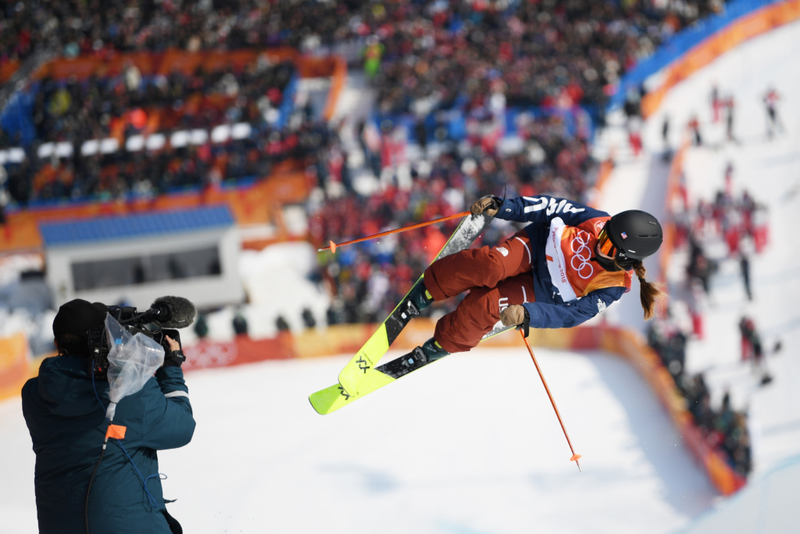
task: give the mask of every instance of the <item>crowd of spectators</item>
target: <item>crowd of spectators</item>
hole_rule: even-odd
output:
[[[407,177],[402,180],[400,170],[389,168],[389,182],[379,191],[365,197],[346,185],[340,195],[312,199],[308,206],[311,241],[319,246],[376,233],[391,228],[397,228],[465,211],[474,200],[485,194],[513,197],[519,195],[551,194],[578,199],[584,198],[593,178],[585,150],[585,172],[568,173],[569,165],[561,160],[576,161],[562,156],[574,149],[569,138],[545,146],[558,148],[533,153],[526,150],[510,154],[486,153],[476,146],[462,151],[454,147],[435,156],[406,163]],[[321,258],[325,275],[336,297],[329,322],[371,322],[385,318],[433,259],[457,225],[458,220],[337,250],[337,254],[322,253]],[[510,235],[515,229],[502,221],[497,221],[481,236],[479,244],[493,245]],[[435,303],[434,308],[447,311],[454,303]],[[387,177],[385,167],[379,173]]]
[[[747,299],[753,300],[749,269],[749,257],[761,253],[770,238],[767,209],[746,190],[736,193],[734,186],[734,166],[728,163],[724,173],[724,185],[716,192],[713,201],[699,198],[695,206],[690,207],[684,183],[679,188],[682,200],[674,218],[676,227],[676,247],[688,247],[687,277],[690,283],[697,281],[707,296],[712,294],[711,280],[723,261],[733,261],[738,262]],[[707,249],[713,245],[716,252],[714,256]]]
[[[110,77],[92,76],[82,80],[73,77],[64,81],[47,78],[35,84],[32,111],[38,142],[110,138],[116,126],[133,112],[141,111],[138,130],[156,117],[160,130],[199,128],[209,129],[223,122],[256,122],[271,109],[280,107],[285,89],[296,74],[292,62],[286,61],[274,65],[262,57],[257,62],[246,65],[239,73],[231,68],[215,71],[206,71],[201,64],[194,73],[186,74],[177,69],[167,75],[157,75],[148,79],[143,77],[134,63],[128,63],[121,75]],[[129,120],[126,126],[132,130],[137,129],[137,120]]]
[[[680,377],[684,373],[686,364],[686,351],[689,338],[686,334],[671,321],[663,319],[657,319],[648,324],[647,339],[648,345],[657,353],[662,362],[674,378]]]
[[[644,54],[659,44],[664,37],[722,8],[724,0],[699,0],[660,3],[592,2],[587,0],[527,2],[516,0],[374,2],[369,0],[338,0],[332,3],[313,0],[295,0],[291,2],[252,0],[143,0],[132,2],[125,0],[33,0],[5,2],[0,10],[0,60],[24,60],[37,45],[59,46],[61,55],[67,57],[116,51],[180,49],[233,49],[249,47],[284,46],[303,49],[330,48],[347,41],[377,35],[387,40],[387,55],[431,47],[431,40],[439,37],[430,27],[456,32],[471,24],[475,28],[469,44],[475,44],[502,59],[514,54],[518,42],[525,42],[530,47],[519,52],[532,55],[544,55],[545,47],[554,45],[562,55],[570,45],[574,47],[567,59],[574,59],[574,53],[599,44],[609,50],[619,45],[629,48],[632,43]],[[506,24],[515,40],[497,39]],[[622,67],[629,59],[627,53],[614,57]]]
[[[0,14],[0,61],[24,60],[39,46],[57,47],[59,55],[67,58],[82,55],[106,56],[111,53],[147,50],[157,52],[172,48],[188,50],[217,49],[230,50],[249,47],[286,46],[299,49],[310,34],[330,44],[351,32],[338,16],[371,3],[366,1],[322,2],[307,0],[284,2],[249,0],[178,0],[172,1],[142,0],[133,2],[126,0],[32,0],[4,2]]]
[[[474,200],[485,194],[505,196],[548,194],[585,201],[595,179],[597,164],[590,156],[590,138],[584,129],[567,126],[574,118],[568,113],[525,113],[518,115],[516,129],[520,145],[513,151],[500,151],[494,117],[471,115],[467,120],[467,134],[463,140],[450,139],[446,128],[440,127],[431,141],[417,131],[416,140],[421,159],[411,161],[405,154],[408,135],[402,133],[398,137],[390,120],[385,119],[377,126],[360,129],[361,146],[374,174],[384,179],[385,188],[366,198],[354,189],[347,176],[336,177],[333,173],[320,173],[322,189],[327,189],[325,180],[341,180],[343,193],[309,204],[310,234],[312,241],[320,246],[345,239],[374,234],[388,228],[396,228],[462,211]],[[404,235],[380,245],[363,244],[346,253],[322,256],[325,274],[336,297],[328,322],[371,322],[387,316],[439,250],[457,224],[451,223]],[[514,230],[496,222],[481,239],[481,244],[494,245]],[[447,312],[456,303],[435,303],[434,313]],[[429,149],[434,141],[443,149],[440,153]],[[404,167],[408,177],[401,179]]]
[[[287,160],[296,160],[300,169],[325,156],[325,148],[337,140],[335,134],[321,118],[315,117],[308,103],[302,106],[284,106],[285,91],[297,74],[291,62],[272,64],[262,58],[240,70],[229,69],[209,72],[200,67],[193,74],[184,74],[176,70],[168,75],[143,78],[134,64],[129,64],[119,76],[61,80],[45,79],[32,85],[32,117],[38,136],[20,164],[7,164],[9,194],[16,203],[23,206],[33,201],[119,197],[129,193],[158,194],[175,188],[205,186],[231,179],[268,176],[274,164]],[[153,150],[143,146],[129,150],[125,141],[140,133],[157,133],[169,139]],[[207,134],[218,125],[249,124],[247,135],[216,140]],[[82,148],[87,140],[122,139],[118,150],[85,154]],[[72,144],[71,153],[38,158],[36,149],[44,144],[65,142]],[[205,138],[198,143],[185,141],[181,144],[170,142],[170,133],[205,130]]]
[[[428,112],[456,107],[469,113],[500,94],[510,106],[570,106],[578,103],[603,108],[609,88],[634,61],[647,55],[675,31],[723,7],[722,0],[636,5],[585,0],[528,2],[509,0],[462,2],[374,2],[363,0],[324,2],[309,0],[286,2],[191,0],[164,2],[44,0],[6,3],[0,13],[0,60],[24,59],[35,46],[55,46],[62,57],[93,56],[102,58],[118,52],[257,48],[285,46],[307,51],[326,52],[348,44],[366,52],[361,60],[378,92],[378,113]],[[142,82],[130,71],[120,78],[66,83],[43,82],[35,102],[34,118],[39,140],[102,138],[122,113],[158,103],[185,102],[191,92],[200,92],[205,100],[221,93],[234,99],[226,106],[200,106],[202,113],[164,114],[164,119],[185,123],[232,119],[235,114],[247,121],[263,111],[265,76],[260,72],[199,73],[184,78],[172,75]],[[562,174],[580,174],[585,168],[586,139],[563,142],[563,135],[554,137],[567,146],[559,151]],[[41,172],[33,162],[28,173],[61,176],[68,182],[87,165],[61,163]],[[554,159],[552,147],[546,147],[547,157]],[[126,167],[136,169],[141,165],[126,161]],[[38,192],[34,186],[30,196],[36,199]]]
[[[433,106],[444,107],[462,106],[468,110],[485,104],[496,91],[503,91],[510,106],[575,105],[603,106],[607,101],[609,84],[615,84],[621,75],[639,59],[650,54],[668,37],[685,25],[708,13],[708,9],[720,9],[721,3],[691,2],[683,4],[687,9],[679,9],[670,2],[661,10],[648,3],[635,6],[619,2],[592,2],[588,0],[574,0],[569,2],[449,2],[388,4],[370,17],[373,37],[380,40],[380,65],[373,80],[379,91],[379,109],[385,113],[418,112]]]
[[[686,407],[693,417],[697,427],[708,447],[721,453],[731,468],[737,473],[745,477],[752,471],[752,461],[750,441],[747,425],[747,412],[732,409],[729,392],[724,393],[719,409],[712,407],[711,395],[703,373],[691,373],[686,370],[686,348],[690,337],[685,333],[670,319],[654,321],[648,328],[648,344],[656,353],[672,376],[678,389],[685,398]]]
[[[364,200],[343,177],[344,196],[311,205],[312,239],[320,245],[418,221],[460,209],[426,209],[437,204],[429,192],[452,191],[460,207],[486,193],[501,195],[545,193],[585,200],[592,185],[596,164],[590,156],[591,133],[583,126],[567,128],[566,117],[581,106],[592,109],[602,125],[602,110],[615,83],[628,68],[685,25],[722,8],[722,2],[667,3],[659,9],[650,4],[634,7],[625,3],[576,0],[569,2],[405,2],[339,6],[353,34],[342,33],[341,39],[359,39],[363,46],[362,67],[377,95],[376,111],[380,124],[374,142],[361,145],[374,173],[394,185]],[[389,312],[427,263],[409,252],[429,240],[429,234],[420,232],[387,249],[364,245],[347,255],[326,258],[325,271],[337,296],[337,313],[330,314],[330,321],[371,321]],[[396,177],[398,162],[408,164],[399,153],[391,119],[410,114],[418,118],[414,133],[398,137],[414,139],[424,151],[429,141],[452,142],[439,118],[447,110],[457,110],[465,117],[467,147],[425,159],[431,174],[416,172],[402,184]],[[501,153],[497,144],[508,125],[503,124],[505,110],[512,107],[535,111],[521,113],[515,126],[523,150]],[[382,198],[398,189],[408,198],[406,206],[396,206]],[[431,116],[438,125],[432,140],[425,130]]]
[[[122,199],[129,195],[151,196],[187,188],[195,189],[216,186],[224,180],[234,181],[243,178],[260,178],[268,176],[276,163],[289,159],[313,161],[320,157],[316,151],[308,148],[318,141],[330,138],[332,134],[324,124],[311,123],[296,131],[283,132],[265,129],[240,140],[232,140],[219,144],[207,141],[200,145],[189,145],[176,148],[167,144],[163,149],[133,151],[119,150],[113,153],[83,156],[76,152],[73,158],[49,158],[32,163],[26,159],[19,165],[10,165],[7,172],[10,197],[19,206],[23,207],[37,201],[90,200]]]
[[[322,254],[324,276],[336,296],[328,316],[329,324],[382,321],[411,287],[411,285],[433,259],[459,221],[449,221],[420,231],[397,234],[390,237],[338,249],[336,255]],[[461,172],[455,158],[450,155],[443,155],[424,176],[415,171],[411,173],[411,186],[402,188],[392,183],[382,191],[365,198],[353,192],[347,192],[337,199],[324,199],[310,207],[309,230],[312,241],[316,243],[340,242],[344,239],[375,234],[387,228],[395,228],[464,211],[466,195],[474,195],[477,185],[469,175]]]
[[[723,452],[730,467],[741,476],[745,477],[752,471],[752,454],[749,434],[747,427],[747,412],[734,410],[731,405],[729,392],[724,393],[720,407],[716,409],[712,408],[710,390],[706,384],[702,372],[692,376],[683,374],[677,384],[687,401],[687,408],[694,418],[696,424],[702,433],[708,445],[713,449]]]
[[[116,52],[258,48],[284,46],[321,54],[352,43],[363,55],[348,58],[363,67],[376,91],[378,115],[411,113],[423,118],[442,110],[457,109],[468,116],[497,118],[497,105],[567,110],[579,105],[601,110],[621,74],[680,29],[724,8],[723,0],[631,4],[627,2],[576,0],[566,2],[505,0],[372,2],[367,0],[270,2],[255,0],[109,1],[37,0],[5,4],[0,14],[0,60],[24,59],[38,43],[57,47],[59,55],[107,57]],[[117,78],[40,82],[34,103],[34,118],[39,142],[96,139],[111,136],[125,114],[141,110],[150,118],[155,109],[164,128],[209,128],[218,123],[242,121],[260,125],[248,139],[139,152],[121,151],[84,157],[77,149],[71,158],[49,158],[9,168],[7,184],[12,199],[22,204],[31,200],[119,194],[129,191],[164,191],[176,186],[206,184],[233,177],[267,173],[277,157],[304,156],[324,189],[327,180],[340,180],[344,186],[344,196],[325,199],[310,211],[312,238],[320,243],[446,214],[483,194],[552,194],[584,200],[593,178],[588,132],[566,129],[563,114],[524,114],[517,129],[526,149],[513,154],[498,153],[496,130],[487,135],[469,134],[470,151],[452,151],[431,158],[403,184],[396,180],[373,198],[365,198],[354,190],[348,174],[348,154],[338,153],[338,161],[324,160],[337,137],[327,128],[308,119],[289,132],[272,128],[264,116],[277,105],[291,72],[285,65],[267,68],[256,65],[242,72],[197,72],[187,77],[176,73],[143,81],[132,66]],[[403,259],[364,247],[357,249],[367,267],[349,270],[338,257],[328,266],[340,294],[355,294],[348,304],[363,306],[364,286],[380,294],[390,263],[399,266]],[[342,314],[349,320],[367,320],[397,300],[390,293],[376,312]],[[405,265],[415,277],[424,265],[411,255]],[[414,250],[426,237],[408,236],[405,248]],[[379,152],[375,170],[382,175],[388,164]],[[345,280],[359,286],[354,292],[339,286]],[[128,120],[123,133],[136,133],[137,128]],[[405,207],[390,198],[393,194],[408,201]],[[446,194],[459,201],[443,201],[436,194]]]

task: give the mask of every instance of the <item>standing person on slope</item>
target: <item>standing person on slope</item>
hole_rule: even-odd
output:
[[[75,299],[61,306],[53,321],[53,329],[58,356],[43,359],[37,376],[27,381],[21,392],[23,414],[30,433],[36,458],[34,483],[38,518],[39,534],[181,534],[181,525],[167,512],[163,493],[157,451],[182,447],[190,442],[196,427],[181,365],[185,359],[178,341],[166,338],[171,349],[164,359],[164,363],[139,391],[122,399],[117,406],[114,424],[125,431],[110,442],[105,452],[101,452],[109,421],[105,415],[110,398],[110,385],[105,374],[97,372],[89,333],[103,328],[107,313],[106,305]]]
[[[491,196],[482,197],[470,207],[474,215],[483,213],[503,219],[530,224],[496,247],[465,250],[436,261],[425,271],[423,280],[408,297],[421,310],[431,303],[471,291],[454,311],[442,317],[437,323],[433,337],[415,351],[418,357],[432,361],[454,352],[470,351],[500,321],[506,326],[522,326],[527,336],[528,328],[566,328],[578,325],[593,317],[630,290],[633,273],[639,278],[645,319],[652,318],[656,299],[664,294],[645,279],[645,270],[642,260],[656,252],[662,243],[662,227],[653,216],[638,210],[625,211],[614,216],[573,201],[543,195],[504,200]]]

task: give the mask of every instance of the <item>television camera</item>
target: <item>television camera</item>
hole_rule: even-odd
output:
[[[178,329],[190,326],[194,320],[196,313],[195,307],[188,299],[172,296],[158,297],[147,311],[138,312],[136,308],[131,306],[107,306],[107,313],[132,335],[140,333],[154,340],[164,348],[165,354],[170,354],[171,348],[165,337],[168,336],[182,346]],[[106,331],[105,325],[98,328],[88,332],[88,342],[92,356],[94,373],[101,376],[108,371],[108,357],[111,347]]]

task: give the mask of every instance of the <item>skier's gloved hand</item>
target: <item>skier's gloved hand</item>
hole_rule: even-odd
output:
[[[528,337],[529,333],[530,315],[527,309],[521,305],[510,305],[500,313],[500,319],[503,325],[507,327],[513,326],[514,327],[522,328],[525,336]]]
[[[491,195],[487,195],[474,202],[471,206],[471,211],[472,215],[478,215],[484,213],[492,217],[496,215],[499,208],[502,203],[502,199]]]

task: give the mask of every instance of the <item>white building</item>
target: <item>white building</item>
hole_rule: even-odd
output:
[[[111,305],[123,302],[145,310],[159,296],[174,295],[190,299],[199,309],[242,302],[245,294],[238,273],[239,240],[234,219],[226,205],[199,208],[77,220],[41,222],[39,227],[45,246],[46,278],[53,291],[55,308],[76,297]]]

